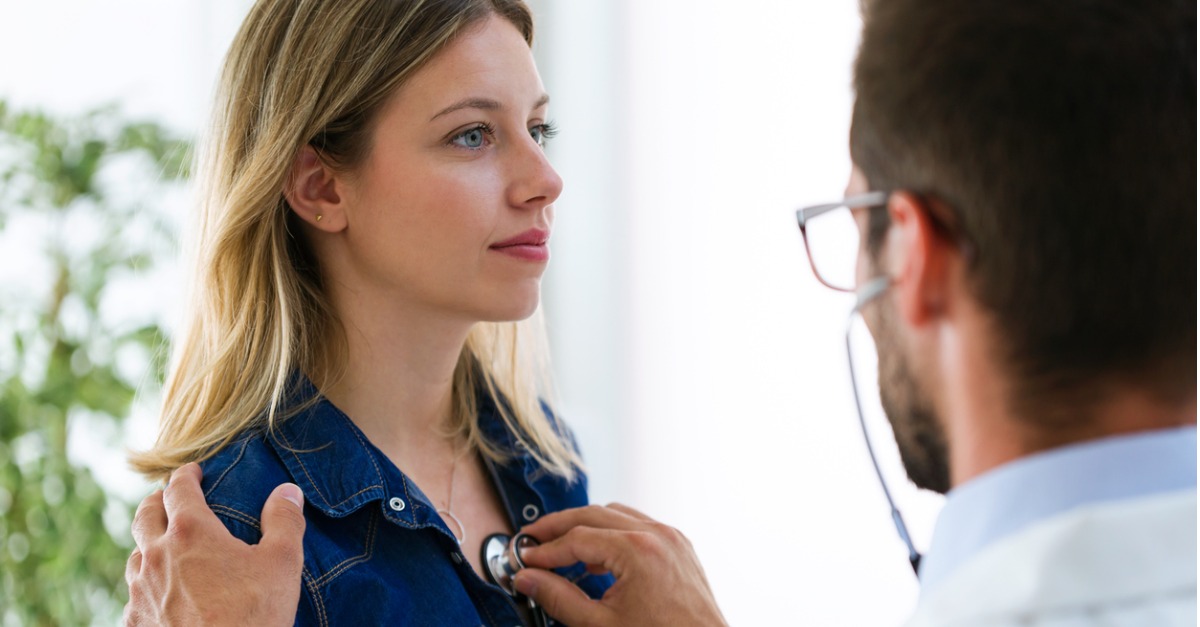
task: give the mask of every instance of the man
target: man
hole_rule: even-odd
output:
[[[867,7],[856,73],[851,152],[855,166],[844,202],[800,212],[807,246],[820,236],[819,222],[853,216],[862,240],[843,261],[810,253],[816,275],[829,286],[859,292],[859,306],[879,349],[881,394],[908,473],[919,486],[949,494],[929,552],[920,566],[922,593],[912,625],[1045,624],[1196,625],[1196,5],[1189,0],[877,0]],[[725,623],[691,547],[682,534],[627,507],[616,505],[553,513],[524,529],[543,543],[525,551],[515,586],[571,625],[719,625]],[[262,543],[253,548],[230,540],[204,506],[194,466],[178,472],[166,494],[149,497],[134,522],[140,553],[131,557],[129,621],[216,622],[250,608],[259,624],[288,624],[294,611],[300,564],[298,509],[281,498],[267,502]],[[546,569],[581,562],[613,573],[617,582],[602,601],[593,601]],[[231,575],[248,582],[233,599],[219,589]]]

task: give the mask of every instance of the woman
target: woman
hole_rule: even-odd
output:
[[[203,206],[192,252],[196,270],[193,299],[166,388],[162,429],[155,447],[134,457],[135,468],[159,481],[188,461],[202,461],[208,502],[233,534],[251,543],[259,539],[258,512],[275,484],[292,481],[306,492],[305,566],[298,622],[320,624],[512,624],[528,620],[506,594],[483,578],[480,543],[493,532],[511,533],[545,512],[586,504],[586,488],[573,440],[545,405],[542,333],[536,315],[559,179],[544,157],[548,102],[530,52],[533,20],[521,0],[259,0],[244,23],[225,61],[211,141],[202,166]],[[601,595],[612,579],[587,574],[570,572],[591,595]]]

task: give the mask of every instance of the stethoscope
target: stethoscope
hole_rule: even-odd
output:
[[[523,533],[518,533],[514,536],[501,533],[495,533],[485,538],[482,547],[482,561],[490,581],[506,592],[518,603],[523,601],[527,606],[533,619],[534,627],[548,627],[551,623],[544,611],[534,600],[518,593],[513,584],[513,576],[525,566],[520,554],[522,549],[540,544],[536,539]]]
[[[852,390],[861,430],[872,465],[890,509],[893,523],[899,536],[909,553],[909,562],[915,574],[919,577],[920,565],[923,556],[916,549],[904,520],[894,500],[877,459],[862,408],[862,403],[858,393],[858,386],[851,343],[851,328],[848,324],[845,334],[845,343]],[[851,324],[855,315],[860,314],[866,305],[883,295],[891,286],[891,279],[884,276],[869,280],[855,292],[856,302],[851,312]]]

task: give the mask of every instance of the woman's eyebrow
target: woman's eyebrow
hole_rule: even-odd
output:
[[[434,115],[429,121],[433,121],[442,116],[463,109],[498,110],[504,108],[500,102],[493,99],[478,97],[468,97],[449,106]],[[532,108],[535,110],[544,106],[549,103],[551,97],[547,94],[543,94],[536,102]]]
[[[459,110],[469,108],[485,110],[497,110],[503,108],[501,104],[497,101],[492,99],[477,97],[468,97],[442,110],[432,117],[430,121],[436,120],[437,118]]]

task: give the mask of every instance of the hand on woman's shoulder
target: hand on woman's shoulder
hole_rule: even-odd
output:
[[[277,485],[294,481],[265,434],[259,430],[247,433],[200,464],[203,471],[202,489],[210,507],[235,536],[249,543],[257,543],[262,534],[260,519],[263,506]]]

